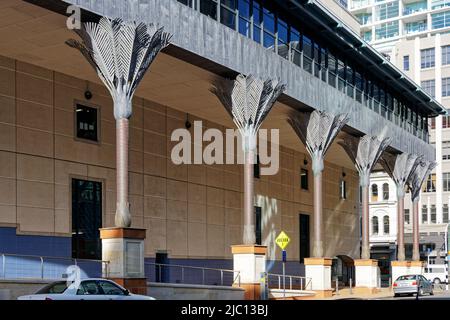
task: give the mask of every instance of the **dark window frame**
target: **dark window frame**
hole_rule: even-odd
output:
[[[101,144],[101,107],[97,105],[83,101],[78,100],[74,100],[73,106],[74,118],[74,140],[87,143],[97,144]],[[77,111],[80,107],[84,108],[95,109],[96,111],[96,139],[92,139],[85,137],[79,136],[78,125],[79,125],[78,118],[78,111]]]

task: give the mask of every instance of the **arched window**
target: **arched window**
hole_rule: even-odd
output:
[[[371,189],[371,201],[374,202],[378,201],[378,186],[375,184],[374,183],[371,187],[372,191]]]
[[[378,235],[379,230],[378,217],[374,216],[373,218],[372,216],[372,234],[374,235]]]
[[[383,200],[389,200],[389,185],[388,183],[384,183],[383,186]]]
[[[383,220],[384,228],[384,234],[387,235],[390,233],[390,227],[389,220],[389,216],[384,216]]]

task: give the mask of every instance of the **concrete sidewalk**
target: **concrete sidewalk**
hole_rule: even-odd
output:
[[[381,288],[381,291],[375,294],[356,294],[354,289],[353,288],[353,293],[350,293],[350,288],[344,288],[339,290],[338,294],[335,292],[333,292],[333,296],[329,298],[324,298],[319,300],[331,300],[352,299],[376,299],[391,298],[395,295],[394,294],[391,288]]]

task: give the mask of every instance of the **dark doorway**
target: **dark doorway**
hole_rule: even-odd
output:
[[[169,281],[170,274],[169,273],[169,266],[168,268],[169,261],[168,254],[164,252],[157,252],[155,258],[155,282],[162,283],[168,283]]]
[[[102,185],[100,182],[72,179],[72,258],[101,260],[101,243],[99,230],[102,226]]]
[[[257,245],[261,245],[262,243],[262,223],[261,219],[262,215],[262,208],[260,207],[255,207],[255,231],[256,243]]]
[[[299,237],[300,259],[300,263],[304,263],[304,259],[310,257],[310,219],[309,215],[301,214],[299,216]]]

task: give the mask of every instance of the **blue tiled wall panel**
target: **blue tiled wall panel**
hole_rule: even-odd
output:
[[[230,286],[233,282],[233,276],[231,272],[223,272],[223,280],[220,272],[213,270],[205,270],[205,271],[186,268],[184,270],[184,274],[182,274],[181,268],[175,267],[161,267],[161,269],[149,263],[155,263],[155,259],[146,258],[145,273],[148,281],[153,282],[185,283],[194,284],[221,285],[221,284]],[[222,269],[233,270],[233,260],[203,259],[169,259],[169,264],[174,265],[193,266],[217,269]],[[297,262],[286,262],[286,274],[294,276],[304,276],[304,265]],[[282,261],[267,261],[267,268],[269,273],[282,274]],[[271,284],[275,285],[278,280],[273,277],[270,277]]]
[[[16,228],[10,228],[0,227],[0,253],[18,254],[25,255],[32,255],[56,257],[71,257],[71,237],[42,236],[26,235],[16,235]]]
[[[0,278],[18,279],[27,278],[42,278],[42,272],[45,279],[60,279],[66,272],[67,267],[75,263],[71,258],[71,238],[67,237],[23,235],[17,235],[15,228],[0,227],[0,254],[6,254],[5,258],[0,255]],[[78,265],[81,269],[83,278],[88,277],[101,277],[101,263],[78,261]],[[42,271],[41,261],[39,258],[17,257],[7,255],[7,254],[41,256],[45,257]]]

